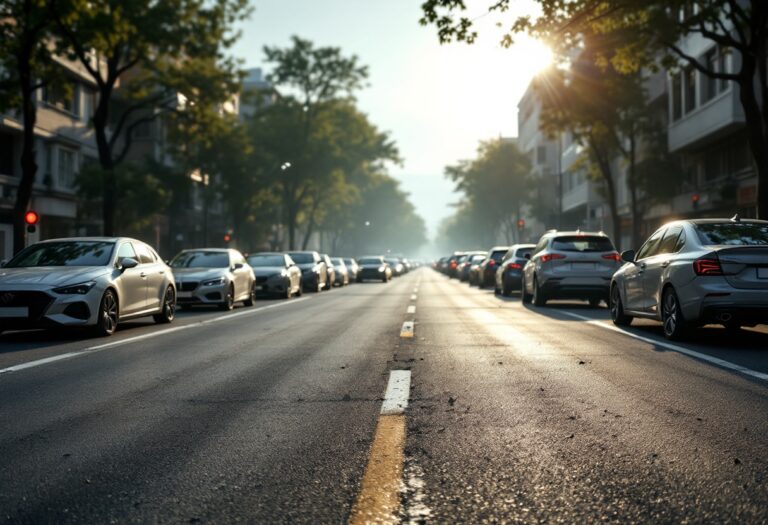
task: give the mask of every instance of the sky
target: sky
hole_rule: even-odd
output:
[[[361,63],[369,66],[369,85],[357,95],[358,105],[379,129],[389,132],[396,143],[404,161],[401,166],[391,166],[390,174],[399,180],[433,236],[441,220],[453,213],[452,206],[460,198],[443,174],[445,166],[473,157],[480,140],[517,135],[517,104],[534,74],[547,63],[546,51],[534,42],[523,38],[508,50],[499,45],[503,30],[495,24],[500,20],[511,20],[513,15],[508,14],[502,19],[485,11],[488,0],[469,0],[467,14],[475,19],[480,37],[474,45],[459,43],[440,46],[434,26],[419,26],[422,0],[251,0],[254,12],[249,20],[241,24],[242,37],[233,50],[234,55],[243,60],[245,68],[260,67],[268,74],[262,50],[265,45],[289,47],[292,34],[310,40],[317,46],[339,47],[345,55],[357,55]],[[513,4],[515,14],[533,12],[533,0],[516,0]]]

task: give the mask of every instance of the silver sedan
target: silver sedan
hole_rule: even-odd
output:
[[[157,323],[170,323],[174,317],[176,305],[176,293],[172,271],[149,245],[131,238],[69,238],[44,241],[27,247],[0,268],[0,330],[54,327],[59,326],[93,327],[99,335],[111,335],[122,320],[152,315]]]
[[[650,318],[661,321],[666,338],[678,339],[684,336],[688,328],[711,323],[722,324],[728,329],[737,330],[741,327],[768,323],[768,221],[742,220],[737,216],[732,219],[709,219],[674,221],[656,230],[636,253],[630,250],[621,254],[626,263],[614,274],[611,285],[610,308],[613,322],[618,325],[629,325],[634,317]]]
[[[174,257],[170,264],[174,271],[179,305],[189,306],[197,304],[202,305],[215,305],[224,310],[232,310],[236,302],[242,301],[245,306],[253,306],[255,298],[255,274],[241,253],[236,250],[212,248],[204,249],[184,250]]]

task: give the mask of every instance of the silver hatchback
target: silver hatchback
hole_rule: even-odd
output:
[[[588,300],[591,306],[597,306],[601,300],[608,300],[610,282],[614,273],[620,266],[620,257],[609,237],[602,233],[575,232],[559,232],[554,230],[544,234],[534,249],[528,262],[523,269],[521,288],[522,302],[527,303],[533,302],[537,306],[544,306],[549,299],[577,299]]]
[[[613,322],[618,325],[629,325],[634,317],[650,318],[661,321],[666,338],[677,339],[683,337],[688,328],[711,323],[720,324],[737,331],[740,327],[768,323],[768,221],[734,219],[706,219],[677,221],[666,224],[651,235],[637,253],[630,250],[621,254],[626,263],[614,276],[612,281],[610,306]]]

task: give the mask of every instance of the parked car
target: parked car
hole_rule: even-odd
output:
[[[523,267],[527,264],[535,245],[531,244],[516,244],[511,246],[497,267],[495,278],[495,293],[509,296],[514,291],[519,291],[521,288],[522,274]]]
[[[455,278],[457,275],[457,270],[458,262],[459,258],[465,254],[465,252],[454,252],[454,254],[449,257],[447,262],[445,271],[446,275],[450,278]]]
[[[108,238],[57,238],[36,243],[24,249],[0,268],[0,330],[57,327],[92,327],[97,334],[107,336],[113,334],[120,322],[128,319],[152,315],[156,323],[169,323],[173,321],[176,307],[176,291],[173,272],[150,246],[138,240],[120,237]]]
[[[334,266],[336,276],[334,285],[341,287],[346,286],[350,283],[350,278],[349,271],[343,259],[341,258],[333,258],[331,260]]]
[[[336,277],[336,271],[333,262],[328,254],[320,254],[321,257],[325,263],[326,273],[326,284],[325,291],[329,290],[335,285]]]
[[[486,287],[495,285],[495,277],[496,271],[502,259],[509,249],[509,246],[497,246],[490,249],[487,253],[483,262],[479,265],[478,272],[478,287],[482,289]]]
[[[521,287],[521,293],[523,304],[532,302],[537,306],[544,306],[549,299],[575,299],[588,300],[591,306],[595,307],[603,300],[608,301],[611,278],[620,265],[620,257],[609,237],[602,233],[550,231],[544,234],[532,252],[530,261],[524,266]]]
[[[675,221],[665,225],[654,232],[636,253],[632,249],[621,254],[622,260],[626,262],[614,276],[611,284],[610,309],[613,322],[618,325],[629,325],[635,316],[662,321],[664,334],[668,339],[681,339],[689,328],[711,323],[718,323],[731,330],[768,323],[768,221],[734,219],[707,219]]]
[[[397,277],[403,275],[405,272],[405,267],[401,261],[397,258],[393,257],[388,257],[390,258],[385,258],[385,260],[391,269],[393,277]]]
[[[485,259],[485,251],[483,256],[472,263],[469,268],[468,276],[468,280],[469,286],[478,286],[480,278],[480,266]]]
[[[348,271],[349,275],[349,282],[355,282],[357,278],[357,275],[359,268],[357,261],[353,258],[344,258],[343,260]]]
[[[249,255],[245,258],[252,268],[256,279],[255,286],[256,295],[275,295],[288,298],[294,295],[302,296],[301,271],[288,254],[272,252],[263,252]]]
[[[327,287],[328,280],[328,276],[326,268],[326,263],[317,251],[296,251],[287,253],[300,269],[302,273],[302,288],[305,291],[318,292]]]
[[[461,282],[468,282],[470,277],[470,271],[473,265],[478,265],[485,259],[485,252],[468,252],[462,259],[462,260],[457,267],[457,276]]]
[[[196,305],[215,305],[224,310],[232,310],[236,302],[242,301],[245,306],[253,306],[255,298],[255,279],[254,272],[240,252],[232,249],[208,248],[182,251],[171,260],[170,265],[173,269],[176,282],[178,304],[185,307]]]
[[[389,265],[382,256],[368,256],[358,259],[359,269],[357,278],[357,282],[362,282],[366,280],[379,280],[386,283],[392,279],[392,271]]]

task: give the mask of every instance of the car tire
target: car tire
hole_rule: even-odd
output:
[[[512,291],[510,286],[502,281],[502,288],[501,292],[504,297],[508,297],[511,296]]]
[[[672,287],[665,288],[662,298],[662,322],[664,334],[667,339],[674,340],[679,340],[684,338],[687,333],[687,324],[683,316],[676,293]]]
[[[119,320],[119,302],[117,296],[113,290],[109,289],[104,292],[99,307],[97,322],[94,328],[96,335],[101,336],[109,336],[113,335],[117,327]]]
[[[255,287],[255,283],[252,283],[249,297],[243,302],[244,306],[249,307],[250,307],[254,306],[256,299]]]
[[[544,294],[539,285],[537,278],[534,275],[533,288],[533,294],[532,301],[535,306],[540,307],[545,306],[548,299]]]
[[[301,284],[299,284],[298,288],[295,294],[296,297],[301,297],[303,294],[303,292]]]
[[[628,326],[633,322],[633,317],[625,314],[624,311],[621,299],[620,291],[617,285],[614,285],[611,290],[610,298],[608,304],[610,310],[611,318],[614,324],[618,326]]]
[[[234,307],[234,288],[231,284],[226,295],[224,302],[219,305],[219,309],[226,311],[231,311]]]
[[[168,286],[163,298],[163,303],[161,311],[153,316],[155,323],[160,324],[170,324],[173,320],[175,316],[176,304],[176,297],[175,292],[172,286]]]
[[[291,298],[293,294],[292,295],[291,289],[290,282],[288,282],[283,296],[284,299],[289,299]]]
[[[521,302],[524,304],[530,304],[532,300],[532,295],[528,293],[527,294],[525,278],[521,279]]]

